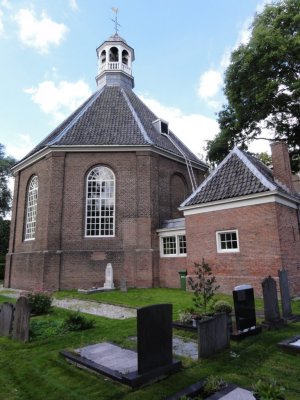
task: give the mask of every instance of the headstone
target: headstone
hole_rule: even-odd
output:
[[[172,304],[158,304],[137,309],[137,333],[138,341],[137,345],[138,353],[138,373],[141,374],[146,373],[156,368],[157,368],[172,364]]]
[[[281,297],[282,310],[283,318],[288,318],[292,317],[291,299],[289,289],[288,277],[287,270],[283,269],[278,271],[279,280]]]
[[[12,326],[14,313],[14,308],[13,304],[5,302],[2,305],[0,313],[0,336],[10,336],[12,330]]]
[[[105,279],[104,288],[107,289],[114,289],[115,287],[113,281],[113,268],[111,263],[108,263],[106,267],[105,274]]]
[[[227,327],[227,318],[225,313],[220,313],[206,320],[198,322],[198,358],[203,358],[208,357],[229,347],[230,342],[230,338],[229,333]]]
[[[13,327],[13,333],[12,335],[13,339],[18,340],[23,342],[27,342],[29,339],[29,330],[30,310],[30,306],[27,298],[25,297],[19,297],[16,304],[14,316]]]
[[[263,294],[264,306],[264,312],[265,318],[264,325],[271,329],[273,328],[277,328],[283,325],[283,321],[280,316],[277,291],[276,282],[270,275],[269,277],[264,279],[262,283]]]
[[[256,326],[255,302],[254,301],[254,291],[251,285],[239,285],[234,288],[233,294],[234,304],[236,323],[237,330],[242,332],[250,329]]]
[[[125,292],[127,292],[127,283],[126,278],[121,278],[120,285],[120,291]]]

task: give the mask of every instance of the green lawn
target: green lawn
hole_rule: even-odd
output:
[[[292,354],[285,353],[276,346],[279,341],[300,333],[300,323],[292,324],[278,331],[264,332],[260,335],[248,338],[239,343],[231,342],[231,349],[208,360],[194,361],[184,357],[182,371],[150,386],[134,391],[127,387],[103,377],[92,374],[68,364],[59,354],[59,350],[66,348],[72,349],[97,342],[108,341],[128,347],[134,346],[133,342],[127,338],[136,334],[136,319],[114,320],[100,317],[88,316],[96,321],[95,327],[85,331],[52,335],[49,330],[49,336],[43,339],[35,339],[25,345],[5,338],[0,338],[0,399],[7,400],[72,399],[103,400],[114,399],[159,400],[211,374],[222,376],[225,380],[250,388],[259,378],[271,376],[287,388],[287,400],[298,400],[300,396],[299,380],[300,372],[300,357]],[[131,306],[141,306],[149,304],[172,302],[176,311],[191,305],[191,294],[175,289],[131,289],[126,294],[118,291],[89,295],[79,295],[75,292],[58,292],[55,297],[81,297],[116,304],[125,304]],[[55,308],[49,316],[35,317],[31,320],[47,321],[51,323],[62,321],[68,315],[68,311]],[[294,303],[294,312],[300,312],[300,300]],[[4,296],[0,296],[0,302],[11,300]],[[175,331],[175,335],[181,335],[182,331]],[[195,337],[194,333],[186,336]]]

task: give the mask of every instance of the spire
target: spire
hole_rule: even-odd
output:
[[[134,79],[132,75],[132,63],[134,60],[134,49],[129,46],[128,45],[125,40],[118,35],[119,25],[117,16],[118,14],[118,8],[111,8],[115,14],[115,18],[111,19],[115,24],[115,33],[111,36],[97,48],[98,68],[98,74],[96,77],[97,86],[100,88],[106,85],[111,86],[120,86],[132,89],[134,86]]]

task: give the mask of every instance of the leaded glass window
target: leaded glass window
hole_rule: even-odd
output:
[[[38,177],[34,175],[30,181],[28,188],[27,194],[26,213],[25,233],[24,238],[26,240],[31,240],[35,239],[36,225],[37,208],[38,190]]]
[[[113,172],[109,168],[102,166],[98,166],[91,170],[87,177],[86,206],[86,237],[93,237],[114,236],[115,226],[115,177]]]

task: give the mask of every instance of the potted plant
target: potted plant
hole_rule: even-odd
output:
[[[213,307],[215,313],[225,313],[227,317],[227,324],[229,333],[232,333],[232,320],[231,315],[232,311],[232,307],[229,302],[222,300],[216,301]]]

